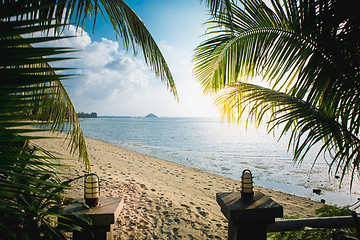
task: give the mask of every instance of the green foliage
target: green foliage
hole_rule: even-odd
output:
[[[331,205],[326,205],[326,204],[324,205],[318,209],[315,210],[315,212],[319,217],[323,217],[340,216],[350,216],[352,215],[352,211],[349,208],[345,207],[339,207]]]
[[[268,239],[279,240],[306,239],[323,240],[321,239],[338,240],[346,238],[349,239],[356,239],[356,231],[354,228],[342,229],[317,229],[306,227],[303,230],[299,231],[280,232],[268,233]],[[315,213],[320,217],[345,216],[351,216],[351,211],[346,207],[340,207],[328,205],[324,205],[320,208],[315,210]],[[296,219],[301,218],[300,214],[295,216],[286,216],[281,219]]]
[[[358,178],[360,158],[359,120],[360,116],[360,94],[358,90],[360,85],[360,51],[358,34],[360,34],[359,15],[356,11],[356,1],[350,0],[345,1],[335,0],[318,1],[314,0],[272,0],[269,7],[261,0],[242,0],[233,2],[228,9],[229,13],[220,13],[208,21],[209,27],[206,34],[209,38],[196,48],[194,57],[195,67],[194,72],[205,93],[218,95],[214,103],[222,113],[222,118],[239,123],[241,116],[256,124],[267,123],[269,132],[280,128],[280,137],[290,132],[289,148],[294,148],[294,162],[301,163],[305,156],[314,146],[318,146],[318,154],[314,161],[325,153],[330,155],[329,170],[335,171],[334,175],[341,174],[341,183],[345,175],[349,174],[352,181]],[[253,80],[261,80],[261,84],[253,84]]]
[[[1,239],[66,239],[63,235],[64,231],[68,232],[81,229],[74,220],[66,219],[60,214],[64,207],[69,203],[63,195],[64,189],[68,189],[72,180],[63,182],[59,178],[56,173],[56,168],[61,165],[52,163],[59,159],[54,158],[50,153],[36,146],[27,144],[27,152],[24,147],[20,156],[28,155],[27,159],[19,159],[16,165],[11,166],[12,173],[8,173],[5,180],[1,175],[1,187],[0,192],[1,196],[0,205],[1,218],[0,225],[0,231]],[[90,224],[90,219],[85,215],[77,215],[79,220],[85,221]],[[4,188],[6,183],[11,190]],[[58,221],[58,219],[63,219],[68,221]]]
[[[67,68],[51,68],[49,63],[68,59],[61,54],[72,53],[74,49],[49,47],[35,47],[37,43],[47,42],[62,39],[57,35],[72,19],[77,26],[84,23],[85,19],[91,15],[96,20],[97,15],[107,14],[115,32],[121,37],[126,48],[133,48],[135,54],[137,47],[141,48],[145,60],[155,73],[177,98],[177,94],[173,78],[165,60],[159,48],[141,20],[123,0],[92,0],[88,1],[76,0],[54,1],[35,0],[13,1],[5,0],[0,3],[0,217],[0,239],[65,239],[63,232],[81,229],[69,219],[64,219],[59,213],[66,204],[63,194],[63,190],[69,187],[69,182],[61,182],[59,176],[59,159],[55,157],[49,152],[36,145],[31,141],[41,138],[38,132],[45,131],[28,127],[33,125],[46,124],[53,131],[66,132],[71,153],[77,152],[89,171],[90,165],[83,135],[76,113],[69,97],[61,81],[72,77],[66,74]],[[85,222],[90,221],[86,217],[73,213]],[[220,3],[220,0],[207,0],[208,3]],[[36,37],[32,35],[39,32],[46,36]],[[215,4],[214,11],[224,5]],[[69,221],[56,222],[58,218]],[[48,34],[54,30],[54,37]]]
[[[353,232],[343,230],[323,229],[317,229],[307,228],[301,231],[284,232],[274,233],[269,233],[268,235],[268,239],[279,240],[301,240],[305,239],[314,240],[321,240],[325,239],[330,240],[353,239],[356,239],[354,234],[351,233]]]
[[[78,112],[80,113],[77,113],[77,116],[80,118],[97,118],[97,113],[95,112],[90,113],[92,114],[82,112]]]
[[[38,133],[45,130],[35,129],[28,126],[41,123],[49,124],[52,130],[68,131],[69,135],[69,144],[73,151],[79,150],[79,156],[89,165],[84,139],[81,130],[76,114],[69,98],[60,81],[69,75],[57,75],[54,71],[67,69],[61,68],[51,68],[47,62],[65,60],[55,55],[71,52],[72,49],[32,47],[32,44],[60,39],[57,37],[35,37],[28,35],[37,31],[47,31],[58,26],[55,25],[41,25],[39,20],[10,20],[16,19],[15,15],[27,13],[32,7],[28,5],[23,8],[7,5],[11,11],[1,11],[0,34],[0,82],[0,179],[0,239],[65,239],[63,235],[64,230],[70,231],[79,228],[73,221],[63,224],[56,223],[58,218],[62,218],[59,214],[64,204],[63,190],[69,187],[69,182],[62,182],[59,177],[59,169],[61,165],[58,158],[54,157],[51,153],[34,144],[32,140],[41,138]],[[8,3],[2,2],[2,7]],[[6,21],[7,15],[10,21]],[[18,35],[23,33],[25,37]],[[11,19],[10,13],[14,14]]]

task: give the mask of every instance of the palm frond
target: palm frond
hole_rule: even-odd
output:
[[[60,48],[32,48],[32,44],[60,39],[60,37],[50,37],[34,38],[30,35],[24,38],[19,35],[39,31],[47,31],[59,25],[41,25],[40,21],[15,20],[10,18],[10,22],[0,22],[0,72],[1,76],[0,83],[0,208],[2,219],[0,226],[0,235],[7,239],[65,239],[60,228],[56,228],[52,219],[58,215],[64,202],[63,190],[69,187],[68,183],[63,183],[59,177],[59,166],[63,166],[58,159],[47,151],[33,144],[31,140],[42,138],[37,134],[42,131],[57,130],[68,132],[69,142],[73,152],[77,149],[80,157],[84,160],[85,165],[89,166],[84,139],[76,113],[61,81],[71,76],[66,74],[55,74],[56,70],[66,71],[68,68],[51,68],[47,62],[67,60],[61,54],[72,52],[72,49]],[[52,128],[48,130],[28,127],[40,123],[48,124]],[[68,230],[78,227],[73,222],[66,226]]]
[[[226,98],[225,94],[220,95],[222,109],[228,109],[222,113],[229,119],[237,121],[246,109],[250,109],[250,113],[258,123],[265,119],[267,112],[272,112],[272,119],[284,123],[287,131],[291,125],[295,130],[292,138],[296,143],[295,159],[300,159],[316,143],[323,141],[322,151],[335,152],[331,166],[342,172],[343,176],[350,168],[353,176],[358,169],[359,153],[358,141],[360,112],[360,81],[359,40],[354,34],[360,32],[359,16],[351,9],[355,7],[352,1],[345,7],[337,0],[319,1],[292,0],[286,1],[272,0],[270,8],[261,0],[241,1],[242,6],[231,4],[231,16],[221,13],[209,21],[208,39],[196,48],[194,59],[195,65],[195,75],[206,93],[218,93],[240,82],[243,89],[246,82],[261,78],[277,94],[253,89],[254,93],[250,94],[241,91]],[[282,100],[283,95],[289,102],[291,96],[298,104],[283,105]],[[276,96],[276,100],[271,100],[268,96]],[[303,138],[305,143],[295,139]]]
[[[145,26],[145,25],[132,9],[123,1],[105,0],[100,0],[101,5],[103,6],[113,26],[114,30],[121,38],[125,44],[125,47],[132,46],[135,54],[136,46],[140,47],[146,63],[151,67],[154,72],[168,88],[172,92],[176,99],[178,98],[177,92],[173,78],[169,68],[160,50],[155,41]]]
[[[216,98],[215,103],[222,113],[222,117],[230,117],[230,119],[238,121],[242,114],[246,113],[248,121],[254,121],[259,123],[264,120],[268,126],[268,131],[275,131],[280,128],[282,131],[280,138],[288,131],[292,132],[289,142],[289,149],[292,145],[294,153],[294,160],[301,163],[308,152],[315,145],[320,146],[317,157],[326,151],[331,153],[333,157],[328,170],[334,170],[335,174],[341,173],[341,181],[348,172],[352,173],[351,183],[354,179],[352,174],[357,171],[358,162],[353,160],[358,158],[357,154],[360,148],[360,141],[357,136],[352,133],[348,129],[337,122],[335,117],[321,110],[302,100],[285,93],[248,83],[240,82],[231,85],[222,93]],[[314,163],[318,160],[315,158]]]
[[[210,92],[216,92],[227,84],[238,81],[240,79],[250,79],[259,74],[270,81],[274,81],[274,87],[286,76],[291,78],[298,73],[298,66],[304,62],[312,52],[302,45],[305,40],[300,38],[298,34],[283,24],[284,19],[280,19],[267,8],[263,7],[265,5],[260,1],[246,1],[244,9],[232,4],[232,20],[225,15],[209,22],[209,24],[214,24],[206,35],[213,36],[207,40],[196,48],[194,57],[195,67],[195,75],[202,85],[205,93]]]
[[[82,158],[87,168],[89,168],[89,164],[84,137],[77,116],[76,112],[68,95],[61,81],[72,75],[63,75],[55,74],[54,70],[70,70],[66,68],[51,68],[48,63],[50,61],[58,61],[70,59],[65,57],[51,57],[55,55],[72,52],[74,49],[58,48],[33,48],[31,44],[45,41],[46,38],[23,38],[16,35],[12,37],[5,37],[1,39],[1,45],[0,52],[2,56],[8,56],[7,58],[0,61],[2,68],[0,71],[2,77],[0,89],[1,96],[0,97],[4,102],[0,108],[0,112],[2,116],[17,115],[17,121],[39,121],[49,125],[52,131],[64,131],[68,133],[69,143],[72,152],[78,150],[80,159]],[[14,28],[14,34],[17,33],[18,28],[22,28],[26,33],[30,31],[25,20],[24,26]],[[2,27],[0,30],[7,29],[9,34],[9,25],[14,25],[11,23],[1,23]],[[56,26],[53,25],[43,26],[41,30],[45,31]],[[49,37],[49,41],[56,39],[58,37]],[[44,59],[43,56],[49,56]]]
[[[135,54],[137,48],[141,48],[145,61],[154,72],[173,94],[176,99],[178,98],[177,92],[173,77],[167,64],[160,50],[155,41],[141,20],[131,8],[122,0],[117,1],[111,0],[94,0],[90,1],[72,0],[64,0],[52,5],[46,1],[40,0],[28,0],[14,3],[11,1],[6,1],[2,3],[3,9],[11,7],[18,10],[13,14],[9,14],[5,11],[0,11],[1,19],[7,22],[15,15],[18,19],[31,22],[35,21],[34,27],[38,27],[37,24],[42,25],[51,25],[54,23],[57,25],[56,30],[61,31],[64,26],[70,22],[78,26],[82,26],[87,18],[93,17],[95,26],[98,13],[102,17],[107,16],[114,29],[115,33],[120,37],[126,49],[133,48]]]
[[[231,9],[231,2],[233,1],[227,0],[199,0],[202,1],[200,2],[205,1],[208,7],[209,7],[209,11],[215,16],[219,14],[220,13],[230,13]]]

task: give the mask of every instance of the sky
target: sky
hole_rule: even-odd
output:
[[[213,105],[213,97],[203,95],[200,85],[196,82],[193,72],[192,58],[194,48],[205,38],[201,36],[205,33],[207,27],[202,24],[209,18],[206,6],[198,0],[134,0],[126,2],[137,14],[145,24],[160,48],[168,64],[173,75],[179,96],[179,103],[166,87],[144,62],[140,54],[136,58],[131,51],[124,51],[121,40],[118,42],[111,25],[103,20],[98,20],[93,31],[93,20],[86,22],[83,31],[77,30],[72,25],[64,34],[75,34],[79,37],[64,40],[56,45],[72,47],[80,50],[75,56],[79,59],[67,61],[68,66],[77,68],[77,77],[63,82],[72,100],[77,112],[95,112],[100,116],[144,116],[150,113],[154,113],[158,116],[173,117],[215,117],[220,115]]]

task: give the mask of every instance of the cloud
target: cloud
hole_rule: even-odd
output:
[[[76,68],[75,72],[78,76],[63,82],[77,111],[90,112],[96,112],[100,115],[120,115],[143,116],[151,112],[161,116],[206,116],[213,112],[212,101],[202,96],[201,91],[193,78],[192,72],[191,51],[185,51],[181,48],[175,47],[165,41],[159,41],[159,46],[173,74],[180,97],[180,104],[176,101],[172,95],[144,62],[142,58],[138,58],[120,48],[116,41],[102,38],[98,41],[92,41],[88,33],[79,28],[72,26],[64,30],[63,35],[77,36],[48,44],[48,46],[67,47],[72,47],[80,51],[66,55],[77,58],[52,64],[54,66],[64,66]]]
[[[107,39],[103,38],[101,42],[93,42],[84,48],[84,50],[80,52],[79,57],[80,64],[78,64],[79,69],[78,72],[80,74],[78,87],[75,92],[75,95],[98,100],[112,98],[115,93],[127,93],[134,89],[147,87],[148,83],[148,77],[149,73],[144,63],[134,58],[129,56],[123,51],[119,51],[118,43]]]
[[[102,42],[93,42],[86,45],[80,53],[80,58],[82,62],[82,65],[88,67],[89,69],[92,68],[99,68],[103,67],[109,63],[115,61],[117,56],[119,52],[119,48],[118,43],[113,41],[102,38]]]
[[[160,41],[158,45],[160,46],[158,47],[162,50],[171,51],[175,48],[173,46],[167,43],[167,41],[163,40],[161,41]]]
[[[75,57],[75,59],[54,63],[51,66],[65,66],[76,68],[76,73],[78,76],[63,82],[70,96],[77,111],[82,111],[89,112],[96,111],[105,114],[122,114],[121,108],[126,104],[139,97],[138,92],[149,87],[149,79],[154,78],[153,74],[143,61],[122,50],[117,42],[104,38],[99,41],[92,41],[88,34],[80,28],[77,29],[73,26],[64,30],[63,35],[77,36],[46,44],[49,46],[62,47],[70,47],[80,50],[75,53],[67,54],[67,57]]]
[[[82,50],[91,43],[91,39],[88,33],[83,30],[82,28],[78,27],[78,28],[72,25],[70,25],[61,30],[61,36],[66,36],[69,38],[65,38],[60,40],[43,43],[36,44],[33,46],[42,46],[61,47],[69,47],[73,48],[77,50]],[[45,35],[40,31],[38,32],[32,33],[31,36],[37,37]],[[53,36],[54,34],[54,29],[50,29],[48,36]],[[28,36],[30,35],[26,35],[24,36]]]

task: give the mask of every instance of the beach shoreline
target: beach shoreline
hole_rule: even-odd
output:
[[[92,172],[98,174],[101,180],[101,197],[123,197],[125,204],[114,226],[114,239],[204,239],[225,239],[227,235],[227,221],[216,202],[216,193],[225,192],[239,191],[240,181],[231,179],[146,155],[90,138],[85,138],[91,166]],[[316,209],[324,204],[304,198],[256,186],[254,191],[260,191],[284,207],[284,215],[300,215],[304,217],[314,217]],[[68,159],[63,162],[69,166],[63,169],[68,178],[78,177],[86,173],[84,164],[75,156],[70,154],[62,134],[57,134],[57,138],[35,140],[45,149],[56,153],[63,158]],[[73,188],[66,193],[70,198],[83,198],[83,179],[80,179],[73,184]],[[49,132],[44,135],[50,136]]]

